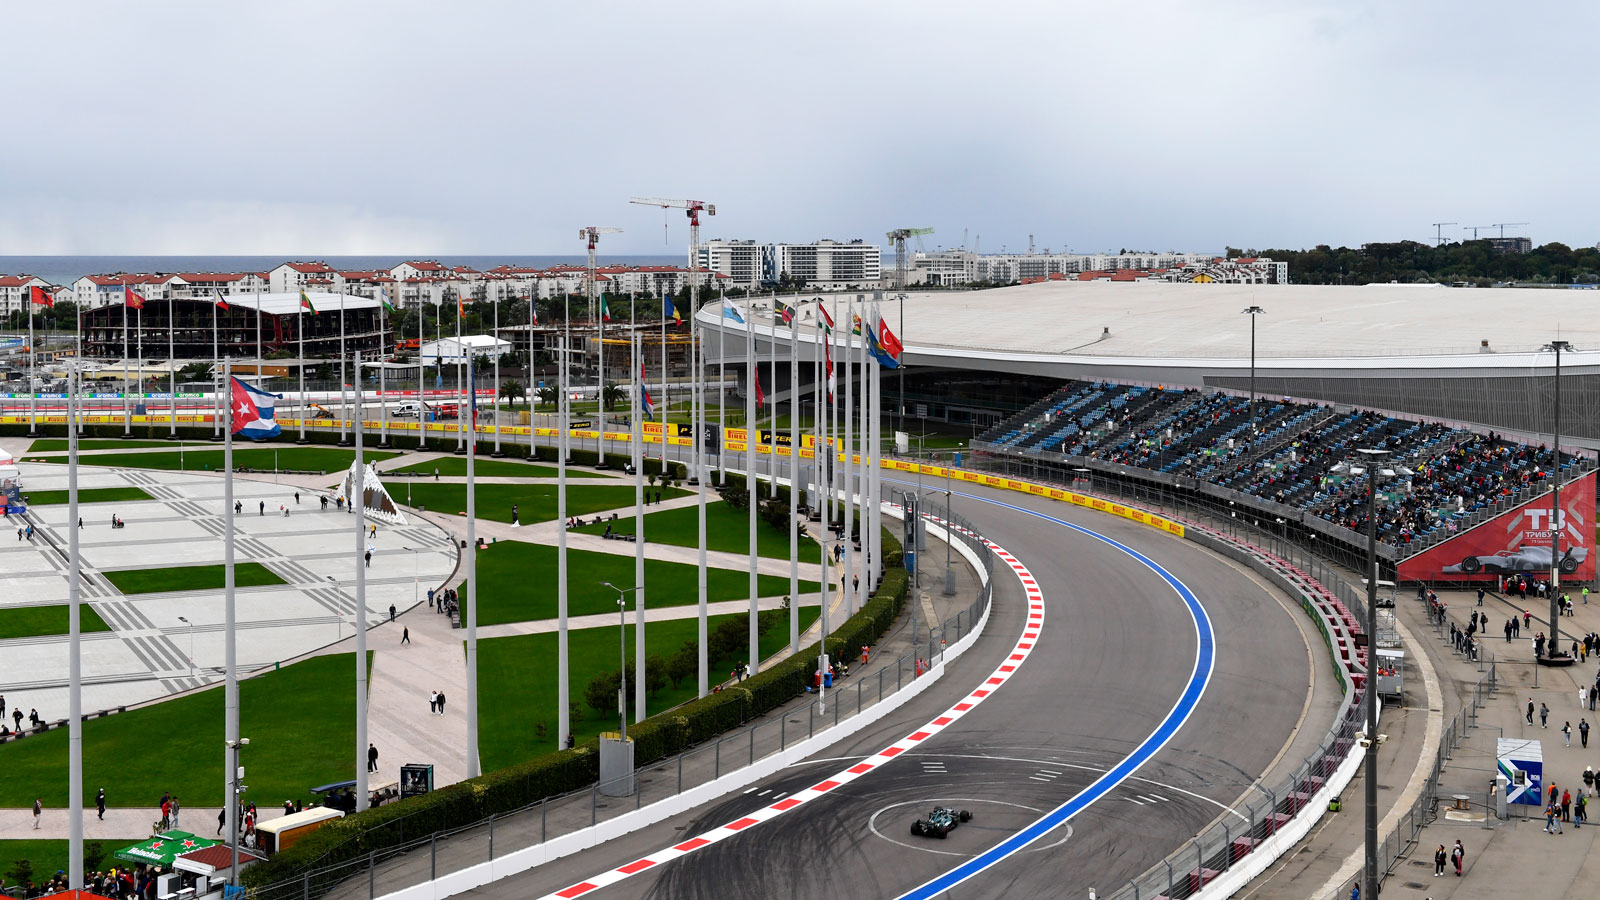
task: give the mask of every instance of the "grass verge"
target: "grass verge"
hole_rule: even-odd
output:
[[[745,554],[749,553],[748,512],[734,509],[725,502],[717,501],[707,503],[707,545],[710,550]],[[681,508],[646,514],[645,531],[648,542],[687,547],[698,547],[698,507]],[[768,558],[789,559],[789,544],[787,532],[781,532],[762,521],[757,521],[757,555]],[[820,548],[809,536],[800,539],[799,558],[801,562],[814,563],[820,559]],[[630,515],[611,524],[615,533],[634,534],[636,520]],[[602,534],[606,523],[585,526],[577,530],[585,533]]]
[[[10,639],[51,635],[65,635],[69,633],[68,617],[70,609],[68,605],[41,606],[0,608],[0,639]],[[80,630],[84,633],[111,631],[110,627],[87,603],[80,604]]]
[[[225,567],[221,565],[201,565],[109,571],[103,573],[123,594],[137,594],[197,590],[219,590],[225,588]],[[235,564],[235,584],[239,587],[248,587],[285,584],[284,580],[261,564],[252,561]]]
[[[79,489],[79,504],[111,502],[133,502],[156,499],[142,488],[128,486],[120,487]],[[25,495],[30,506],[58,505],[67,505],[69,501],[68,490],[51,490],[49,491],[30,491]]]
[[[556,519],[558,486],[554,484],[496,484],[479,487],[476,513],[479,518],[510,523],[512,505],[517,505],[521,524],[528,524]],[[410,506],[422,505],[431,511],[453,514],[463,513],[466,508],[466,485],[461,483],[409,482],[389,485],[391,497]],[[601,511],[633,506],[634,490],[632,485],[569,485],[567,493],[567,516],[585,517]],[[668,488],[662,490],[663,500],[686,495],[685,491]]]
[[[281,448],[242,447],[234,449],[234,466],[269,471],[276,469],[310,471],[342,472],[348,468],[354,459],[354,449],[311,447],[287,447]],[[80,457],[80,463],[85,465],[163,470],[217,471],[223,467],[224,451],[207,443],[204,449],[187,449],[181,452],[157,452],[108,454]],[[63,454],[36,457],[29,455],[23,461],[65,463],[68,458]],[[369,461],[382,461],[398,454],[380,451],[364,451],[364,458]]]
[[[555,467],[505,460],[480,458],[474,462],[475,475],[489,477],[557,478],[559,473]],[[466,473],[466,459],[452,456],[413,464],[397,468],[392,471],[433,475],[436,469],[439,475],[447,477],[464,477]],[[568,478],[595,478],[603,476],[596,473],[574,467],[568,467]]]

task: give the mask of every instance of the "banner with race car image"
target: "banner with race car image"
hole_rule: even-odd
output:
[[[1399,563],[1398,577],[1412,581],[1494,581],[1503,575],[1549,573],[1551,566],[1552,526],[1549,494],[1515,508]],[[1560,572],[1563,579],[1593,580],[1596,570],[1595,553],[1596,473],[1592,472],[1561,488]]]

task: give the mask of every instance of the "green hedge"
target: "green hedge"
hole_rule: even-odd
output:
[[[598,778],[598,744],[593,741],[572,750],[558,751],[416,797],[343,818],[308,835],[286,851],[248,869],[241,876],[245,887],[260,887],[296,879],[310,871],[365,856],[441,830],[455,828],[593,784]],[[820,647],[817,642],[762,672],[724,690],[652,716],[630,728],[637,768],[648,765],[737,727],[799,696],[814,679]],[[893,625],[903,608],[909,583],[906,571],[889,567],[878,589],[863,608],[843,623],[827,641],[832,659],[850,658],[861,645],[874,645]],[[886,528],[882,536],[885,560],[901,558],[900,544]]]

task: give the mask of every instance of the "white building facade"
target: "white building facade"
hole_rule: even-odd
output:
[[[0,275],[0,314],[7,314],[25,311],[31,302],[31,288],[36,286],[49,291],[55,287],[37,276],[24,275]]]

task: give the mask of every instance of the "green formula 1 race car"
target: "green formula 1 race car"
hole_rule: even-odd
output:
[[[970,821],[972,817],[971,811],[954,809],[940,806],[933,809],[926,818],[915,820],[911,826],[911,834],[915,836],[925,836],[943,839],[961,823]]]

